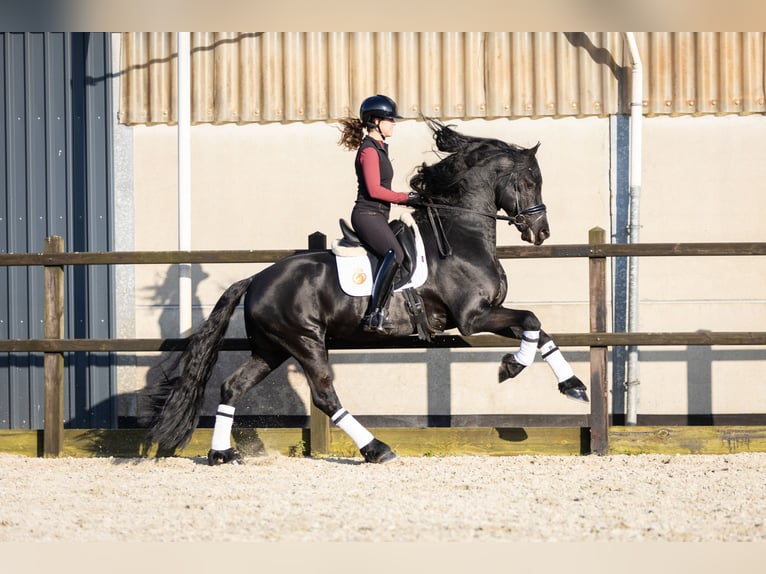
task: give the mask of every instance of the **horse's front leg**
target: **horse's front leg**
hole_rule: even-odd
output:
[[[507,354],[502,358],[498,374],[499,382],[515,377],[527,366],[531,365],[534,361],[538,350],[557,378],[559,392],[570,398],[588,403],[587,388],[576,375],[551,337],[543,330],[537,317],[531,311],[500,308],[496,310],[492,317],[486,324],[487,330],[503,335],[519,339],[521,344],[516,352]],[[500,321],[505,321],[505,326],[500,327]]]
[[[534,362],[540,342],[541,332],[539,319],[531,311],[497,308],[491,315],[491,319],[485,329],[501,335],[519,339],[520,343],[519,349],[514,353],[506,354],[502,359],[498,374],[499,382],[516,377],[526,367]],[[500,320],[505,324],[500,326]]]
[[[542,357],[546,361],[553,371],[557,379],[559,391],[567,397],[578,401],[589,402],[586,386],[576,375],[553,340],[548,334],[541,330],[538,346]]]

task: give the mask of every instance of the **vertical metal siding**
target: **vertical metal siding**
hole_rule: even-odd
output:
[[[351,33],[349,60],[351,91],[351,100],[357,102],[361,102],[363,98],[375,92],[374,78],[375,62],[375,54],[372,41],[374,33],[366,32]],[[381,55],[381,59],[385,58],[385,55]]]
[[[764,73],[766,69],[764,61],[764,54],[766,47],[764,40],[764,34],[759,32],[744,33],[743,42],[743,84],[743,113],[761,112],[766,110],[766,98]]]
[[[4,45],[4,66],[6,70],[4,111],[6,128],[4,154],[6,158],[6,171],[4,179],[4,201],[7,207],[6,245],[9,252],[33,250],[29,244],[28,223],[29,200],[26,194],[9,193],[10,189],[29,188],[27,160],[29,148],[35,144],[29,140],[32,134],[27,128],[28,118],[27,80],[26,71],[30,55],[23,34],[6,34]],[[39,392],[39,382],[33,380],[37,361],[31,354],[5,354],[6,383],[2,389],[3,415],[1,423],[7,428],[28,428],[41,419],[31,403],[31,398]],[[8,268],[8,282],[5,288],[9,339],[42,336],[42,330],[29,322],[30,299],[40,292],[41,269]],[[42,239],[33,245],[42,246]]]
[[[440,34],[435,32],[425,32],[420,34],[420,53],[419,57],[420,63],[419,80],[421,93],[420,104],[422,113],[427,116],[440,117],[447,114],[442,114],[442,83],[441,79],[443,70],[441,53]],[[367,95],[380,91],[375,85],[372,91],[368,91]]]
[[[111,164],[111,92],[108,80],[111,68],[110,43],[107,34],[74,34],[72,38],[73,51],[72,68],[73,86],[82,86],[82,92],[75,88],[76,97],[71,101],[83,103],[75,117],[82,128],[82,142],[73,147],[73,159],[82,166],[83,185],[84,193],[73,192],[72,197],[80,199],[84,208],[84,224],[72,227],[78,239],[74,243],[71,250],[86,251],[112,250]],[[110,428],[116,424],[116,409],[114,403],[116,388],[110,353],[74,353],[83,376],[78,376],[70,387],[75,393],[72,426],[83,428]],[[83,296],[84,304],[71,307],[76,319],[75,331],[82,331],[82,337],[97,338],[109,338],[113,333],[114,316],[112,271],[107,265],[81,267],[82,276],[74,281],[70,290]]]
[[[485,69],[486,85],[494,87],[494,89],[484,91],[484,82],[476,85],[481,88],[482,99],[486,93],[486,103],[483,109],[472,109],[474,114],[478,113],[487,117],[503,117],[510,113],[512,98],[512,87],[515,83],[516,78],[512,78],[513,65],[511,63],[511,39],[509,33],[497,32],[488,35],[485,48],[478,55],[487,54],[479,60]],[[480,90],[474,89],[474,94]]]
[[[214,38],[212,33],[192,33],[192,46],[205,46],[192,51],[191,60],[191,65],[194,70],[193,74],[198,79],[200,87],[200,96],[191,99],[191,116],[201,118],[209,122],[214,120],[214,108],[213,104],[215,92],[214,76],[215,62],[214,54],[212,54]],[[243,62],[243,68],[251,71],[243,78],[243,86],[251,85],[257,75],[254,71],[258,69],[257,62],[252,63],[244,57]],[[249,54],[247,37],[242,39],[243,53]],[[250,117],[250,121],[257,121],[259,118],[257,113]],[[251,104],[253,108],[258,109],[259,101],[256,100]],[[134,75],[123,75],[123,81],[134,77]],[[136,74],[141,77],[146,74]]]
[[[281,36],[276,34],[266,34],[262,36],[263,50],[262,66],[260,75],[263,100],[263,117],[273,119],[273,121],[284,121],[283,82],[283,56]],[[218,78],[216,76],[216,86],[218,90],[222,88],[218,82]]]
[[[414,32],[398,33],[398,54],[397,61],[399,72],[398,78],[399,86],[395,96],[397,100],[400,115],[407,117],[416,117],[421,113],[420,98],[420,87],[419,83],[420,71],[419,65],[420,59],[418,54],[419,48],[419,34]],[[358,105],[365,96],[370,95],[370,91],[349,93],[350,99],[344,104],[350,115],[358,115]],[[359,70],[351,68],[350,74],[360,74]]]
[[[515,116],[520,117],[531,116],[535,115],[535,72],[534,59],[527,56],[534,53],[534,35],[530,33],[511,34],[511,71],[513,78],[511,85],[514,93],[508,95],[511,108],[511,117]],[[502,83],[497,83],[488,90],[488,98],[496,91],[502,88]]]
[[[487,101],[483,87],[484,86],[486,69],[484,56],[486,41],[484,34],[474,33],[467,33],[464,41],[466,53],[464,62],[466,78],[465,87],[465,117],[482,117],[486,115]]]
[[[327,37],[328,47],[328,118],[337,118],[346,117],[351,114],[348,103],[350,100],[350,71],[348,65],[349,44],[347,35],[330,33]]]
[[[306,119],[305,108],[306,85],[305,80],[306,61],[305,57],[304,34],[293,32],[283,34],[284,46],[284,119],[288,121],[302,121]],[[236,76],[236,66],[233,72]]]
[[[622,32],[557,33],[553,32],[336,32],[230,33],[195,33],[192,37],[192,122],[201,123],[291,122],[333,120],[355,114],[360,100],[373,93],[386,93],[398,100],[401,115],[415,119],[421,114],[445,118],[577,116],[624,114],[627,92],[618,80],[630,77]],[[762,32],[645,32],[635,34],[644,63],[645,114],[655,115],[766,113],[764,102],[764,41]],[[127,125],[175,122],[175,33],[124,33],[122,42],[123,60],[120,120]]]
[[[324,119],[328,118],[329,103],[328,98],[328,45],[325,33],[312,32],[307,35],[306,50],[307,54],[306,73],[307,99],[305,107],[305,114],[307,118]]]
[[[720,104],[719,82],[720,72],[718,66],[718,52],[717,33],[706,32],[697,34],[697,67],[698,71],[697,82],[697,111],[705,113],[716,113],[721,111]],[[659,112],[654,104],[655,114]]]
[[[669,96],[663,96],[662,110],[672,109],[674,114],[691,114],[696,112],[697,106],[697,95],[695,78],[696,74],[695,33],[677,33],[674,38],[673,47],[673,69],[668,71],[672,78],[672,89]]]
[[[109,83],[110,69],[110,45],[105,34],[33,33],[2,33],[0,39],[0,213],[3,223],[0,235],[0,250],[7,252],[42,252],[45,236],[56,234],[65,238],[65,246],[69,251],[108,250],[111,244],[111,136]],[[114,373],[109,355],[73,353],[66,355],[65,416],[69,427],[113,427],[116,421]],[[0,428],[43,428],[43,380],[42,355],[29,353],[7,353],[0,356]],[[111,297],[111,272],[107,267],[67,268],[66,337],[110,337],[114,322]],[[41,267],[0,268],[0,335],[9,338],[43,338],[43,273]]]

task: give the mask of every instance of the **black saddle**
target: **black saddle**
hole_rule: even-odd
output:
[[[414,230],[400,220],[389,221],[389,226],[399,242],[404,252],[404,257],[401,268],[395,282],[395,289],[405,284],[409,281],[415,269],[415,263],[417,259],[417,250]],[[374,273],[376,273],[382,259],[370,250],[369,246],[361,240],[348,222],[341,218],[339,224],[343,236],[340,244],[349,247],[363,247],[367,251]]]

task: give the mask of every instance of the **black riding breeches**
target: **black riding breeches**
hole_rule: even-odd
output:
[[[370,249],[382,258],[389,249],[394,251],[397,264],[401,264],[404,258],[404,254],[400,244],[391,230],[388,223],[388,219],[384,214],[367,209],[356,207],[352,210],[351,217],[351,222],[354,229],[361,240],[370,247]]]

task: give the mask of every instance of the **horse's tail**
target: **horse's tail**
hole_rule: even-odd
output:
[[[153,444],[158,444],[158,452],[172,452],[188,444],[197,425],[204,400],[204,390],[217,359],[230,320],[240,300],[252,282],[253,277],[249,277],[232,285],[222,294],[208,318],[189,339],[188,344],[177,363],[181,365],[180,375],[165,379],[149,391],[151,418],[145,446],[147,450]]]

